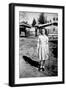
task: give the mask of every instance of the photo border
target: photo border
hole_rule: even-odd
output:
[[[65,7],[63,6],[49,5],[45,5],[31,4],[24,4],[16,3],[13,3],[9,4],[9,85],[12,86],[28,86],[39,85],[43,85],[56,84],[63,84],[64,82],[64,70],[65,72],[64,68],[65,70],[64,65],[65,67],[64,62],[64,56],[65,58],[64,53],[64,35],[65,37],[64,32],[64,23],[65,25],[64,19],[65,15],[64,17],[65,13]],[[62,78],[63,80],[62,81],[54,82],[48,82],[44,83],[46,82],[38,83],[34,83],[20,84],[15,84],[15,6],[19,6],[26,7],[24,6],[31,7],[44,8],[51,8],[62,9],[62,27],[63,25],[62,30],[63,28],[62,35]]]

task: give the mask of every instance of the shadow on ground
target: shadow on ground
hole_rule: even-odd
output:
[[[38,69],[39,65],[39,62],[33,60],[29,57],[25,56],[23,56],[23,58],[26,62],[32,66],[37,67]]]

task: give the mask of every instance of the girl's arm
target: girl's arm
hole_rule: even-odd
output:
[[[39,39],[38,37],[37,44],[37,50],[39,47]]]
[[[48,42],[49,40],[47,36],[46,44],[50,44]]]
[[[39,46],[39,38],[38,36],[37,45],[37,52],[38,54]]]
[[[47,52],[49,55],[49,39],[47,37]]]

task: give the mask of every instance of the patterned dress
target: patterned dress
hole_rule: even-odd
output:
[[[39,60],[47,60],[48,59],[49,51],[48,38],[46,35],[40,35],[39,34],[38,39],[37,47]]]

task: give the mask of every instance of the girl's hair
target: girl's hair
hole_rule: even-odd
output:
[[[46,30],[45,31],[45,35],[49,36],[48,35],[47,29],[43,28],[42,28],[39,30],[40,34],[44,35],[43,34],[42,31],[43,33],[42,29]]]

